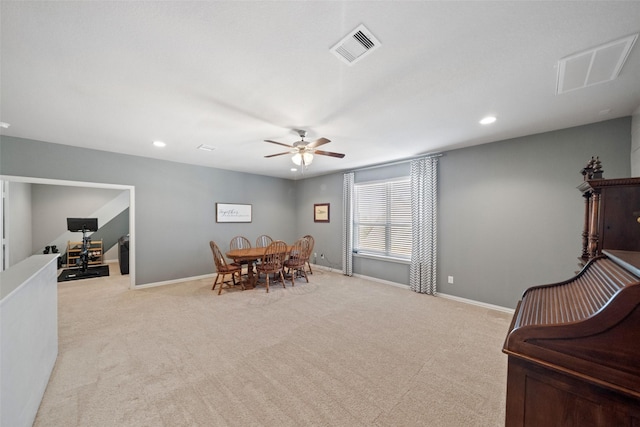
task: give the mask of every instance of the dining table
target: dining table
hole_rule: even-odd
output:
[[[266,247],[253,247],[249,248],[243,248],[230,250],[225,254],[227,258],[231,259],[238,264],[246,263],[248,265],[247,272],[247,280],[246,284],[250,285],[251,287],[255,287],[257,282],[257,275],[254,274],[253,267],[253,263],[263,257]],[[287,255],[292,249],[292,245],[287,245]]]

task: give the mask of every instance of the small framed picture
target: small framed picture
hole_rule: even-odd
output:
[[[322,203],[320,204],[314,204],[314,222],[330,222],[330,203]]]

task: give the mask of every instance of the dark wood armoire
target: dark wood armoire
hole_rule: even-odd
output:
[[[640,178],[622,179],[587,179],[578,187],[585,198],[585,212],[581,262],[584,266],[576,276],[558,283],[532,287],[526,290],[518,303],[503,349],[508,356],[506,426],[549,427],[640,427],[640,221]]]
[[[640,178],[625,178],[621,179],[604,179],[586,180],[577,188],[582,192],[585,203],[585,209],[582,239],[582,251],[581,258],[584,263],[590,259],[601,254],[603,249],[612,249],[632,251],[640,251]]]

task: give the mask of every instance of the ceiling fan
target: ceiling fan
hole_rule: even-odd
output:
[[[291,148],[291,150],[284,152],[274,154],[265,156],[267,158],[289,154],[293,154],[292,161],[297,165],[301,165],[306,166],[312,163],[314,154],[322,155],[340,158],[344,158],[345,154],[319,150],[316,148],[332,141],[326,138],[320,138],[313,142],[308,142],[304,140],[307,133],[305,130],[296,130],[302,140],[295,142],[291,145],[271,140],[264,140],[267,142]]]

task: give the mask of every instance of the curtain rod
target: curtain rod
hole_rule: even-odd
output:
[[[416,156],[401,160],[386,163],[382,163],[364,167],[350,170],[347,172],[356,172],[371,169],[389,166],[405,163],[411,162],[412,160],[424,158],[441,157],[445,155],[442,153],[434,153],[432,154],[428,154]]]

